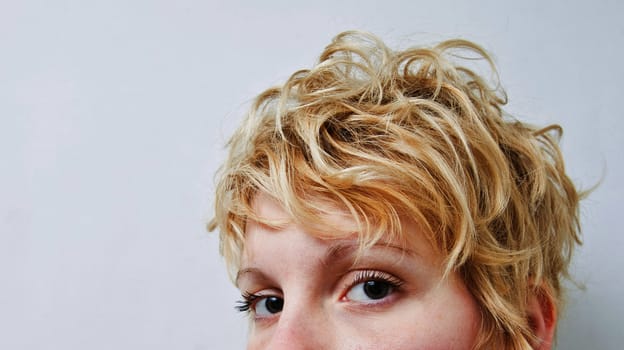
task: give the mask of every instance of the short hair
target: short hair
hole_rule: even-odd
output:
[[[492,59],[480,46],[466,40],[449,40],[430,47],[419,47],[393,51],[374,35],[358,32],[344,32],[335,37],[321,54],[318,64],[311,69],[297,71],[282,86],[269,89],[258,96],[245,120],[228,142],[229,156],[218,174],[214,218],[209,225],[209,230],[220,229],[220,250],[233,274],[239,269],[247,219],[260,220],[251,208],[256,193],[265,192],[278,201],[292,218],[326,237],[340,236],[340,230],[318,227],[327,210],[317,201],[328,202],[351,213],[358,224],[360,244],[369,245],[388,235],[409,245],[401,230],[401,219],[407,217],[418,223],[429,241],[445,259],[444,275],[456,270],[479,305],[482,321],[477,348],[525,349],[534,339],[526,312],[529,293],[548,293],[560,311],[563,290],[562,279],[567,277],[571,256],[576,245],[581,243],[578,204],[582,196],[565,173],[563,160],[558,144],[562,129],[555,124],[541,129],[522,122],[502,111],[508,97],[500,86]],[[465,66],[477,59],[486,63],[495,79],[487,79]]]

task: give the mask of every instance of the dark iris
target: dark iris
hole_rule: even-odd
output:
[[[363,286],[365,294],[370,298],[374,300],[381,299],[385,297],[389,294],[391,290],[391,285],[385,282],[372,280],[364,283],[364,286]]]
[[[265,306],[267,310],[271,313],[278,313],[282,311],[283,307],[283,299],[282,299],[278,297],[272,296],[265,299]]]

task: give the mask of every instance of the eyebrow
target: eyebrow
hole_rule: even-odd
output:
[[[235,286],[239,287],[239,281],[243,275],[252,275],[256,276],[256,278],[263,281],[268,280],[269,280],[268,276],[260,269],[255,267],[248,267],[250,268],[245,268],[238,271],[234,281]]]
[[[357,252],[360,246],[358,243],[348,242],[342,242],[331,246],[322,259],[321,262],[325,267],[336,261],[347,259],[353,259]],[[418,256],[418,254],[414,251],[401,246],[381,241],[374,244],[366,249],[363,250],[362,253],[375,248],[382,249],[390,249],[400,251],[402,254],[410,256]],[[355,256],[355,261],[360,256]]]
[[[339,242],[329,247],[327,251],[321,259],[320,262],[323,266],[329,266],[338,261],[348,259],[357,260],[358,256],[354,257],[360,246],[358,243],[350,242]],[[235,286],[239,286],[240,279],[244,276],[251,275],[256,279],[260,281],[271,281],[271,278],[266,275],[259,267],[247,267],[238,271],[234,281]],[[374,244],[362,252],[376,248],[381,249],[387,249],[387,248],[399,251],[403,254],[410,256],[420,256],[416,252],[401,246],[388,243],[383,241]]]

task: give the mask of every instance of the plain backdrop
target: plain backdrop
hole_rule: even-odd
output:
[[[560,123],[564,128],[563,147],[570,176],[582,189],[603,182],[581,206],[585,243],[574,261],[575,276],[587,289],[573,288],[559,331],[558,349],[620,349],[624,343],[622,328],[624,310],[622,205],[624,106],[624,1],[348,1],[322,0],[302,2],[270,0],[253,2],[181,0],[121,1],[18,1],[0,0],[0,349],[243,349],[245,344],[246,320],[232,308],[239,296],[229,282],[218,252],[218,236],[204,230],[211,211],[214,172],[224,158],[224,144],[252,98],[267,87],[281,82],[297,69],[310,67],[334,34],[347,29],[371,30],[396,48],[459,37],[477,41],[493,54],[510,99],[507,112],[536,124]]]

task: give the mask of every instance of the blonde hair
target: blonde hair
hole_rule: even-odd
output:
[[[455,62],[478,59],[488,64],[495,76],[496,72],[491,59],[483,49],[465,40],[447,40],[430,48],[423,47],[393,52],[373,35],[357,32],[346,32],[339,35],[325,48],[315,68],[295,72],[283,86],[269,89],[257,97],[246,119],[228,143],[229,155],[219,174],[216,194],[215,217],[209,225],[209,230],[220,229],[221,251],[233,274],[239,267],[241,253],[245,243],[245,226],[248,219],[262,220],[252,211],[252,201],[257,193],[264,192],[275,198],[296,221],[309,225],[319,221],[327,212],[311,198],[328,201],[350,212],[360,227],[360,243],[369,245],[387,234],[408,243],[400,228],[401,217],[408,217],[419,223],[434,246],[445,258],[445,272],[458,271],[480,307],[483,320],[477,348],[526,349],[534,339],[526,312],[529,293],[549,293],[559,310],[562,297],[561,279],[568,276],[568,267],[575,244],[580,244],[578,208],[580,195],[566,174],[558,143],[562,128],[557,125],[539,129],[514,119],[503,112],[507,97],[499,86],[494,86],[481,76]]]

